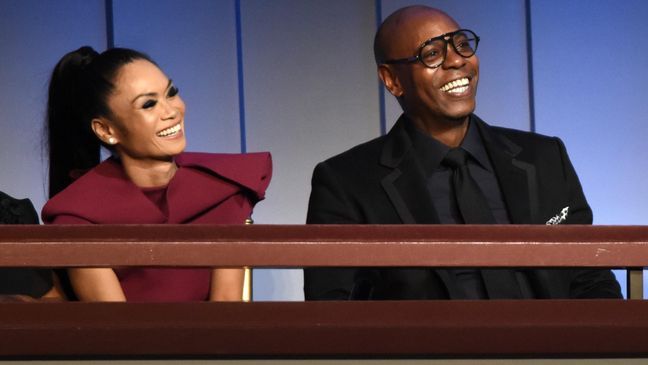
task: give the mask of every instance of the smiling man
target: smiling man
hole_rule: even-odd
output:
[[[462,28],[450,17],[440,10],[422,6],[413,6],[400,9],[386,18],[375,36],[374,49],[378,74],[387,90],[398,100],[404,112],[389,133],[322,162],[315,168],[307,220],[308,224],[592,224],[592,214],[562,142],[557,138],[491,126],[473,114],[479,75],[479,62],[476,52],[480,39],[474,31]],[[561,270],[483,269],[331,269],[305,269],[305,295],[307,300],[330,299],[519,299],[542,298],[617,298],[621,296],[619,286],[610,270],[568,269]]]

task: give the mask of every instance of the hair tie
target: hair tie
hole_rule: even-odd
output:
[[[79,66],[83,69],[87,69],[94,59],[99,55],[93,48],[88,46],[86,46],[79,48],[76,52],[76,53],[79,57],[78,62]]]

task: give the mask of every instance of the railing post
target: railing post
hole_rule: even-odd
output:
[[[252,269],[249,267],[244,267],[244,279],[243,286],[242,301],[245,302],[251,302],[252,300]]]
[[[628,299],[643,299],[643,268],[627,268],[627,293]]]
[[[242,295],[242,302],[251,302],[253,297],[252,290],[253,282],[252,284],[253,277],[252,268],[246,266],[244,269],[243,290]],[[245,220],[245,225],[250,225],[254,224],[254,220],[250,217]]]

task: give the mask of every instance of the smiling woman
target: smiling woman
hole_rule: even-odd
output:
[[[263,198],[271,176],[271,164],[269,153],[230,154],[185,153],[185,105],[176,86],[147,55],[133,50],[114,48],[100,54],[89,47],[83,47],[65,55],[55,67],[50,81],[47,124],[50,158],[50,198],[42,212],[43,222],[50,224],[181,224],[188,223],[211,224],[243,224],[250,216],[254,205]],[[166,301],[241,300],[243,273],[241,269],[134,268],[82,268],[59,273],[70,286],[68,295],[89,301]],[[109,149],[113,156],[100,163],[100,145]]]

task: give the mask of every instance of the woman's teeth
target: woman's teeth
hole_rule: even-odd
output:
[[[157,136],[161,137],[165,137],[177,134],[181,129],[181,125],[180,123],[176,124],[176,125],[156,133]]]

